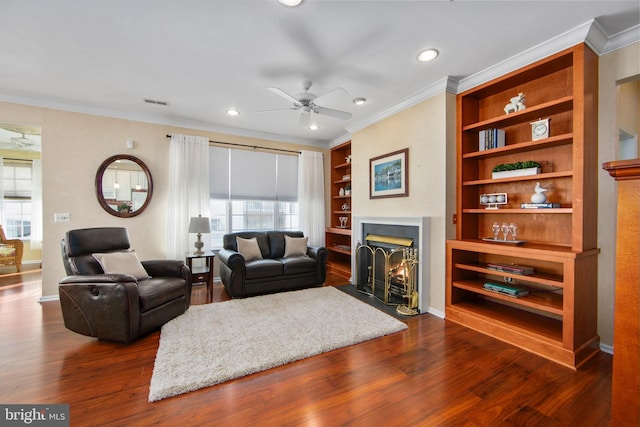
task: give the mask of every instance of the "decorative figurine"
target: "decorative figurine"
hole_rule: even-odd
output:
[[[525,101],[524,93],[519,93],[518,96],[511,98],[509,103],[504,107],[505,114],[509,114],[513,112],[521,111],[527,109],[524,103]]]
[[[531,197],[532,204],[533,203],[537,203],[537,204],[546,202],[546,196],[543,192],[549,191],[541,186],[539,182],[537,182],[535,188],[535,192]]]

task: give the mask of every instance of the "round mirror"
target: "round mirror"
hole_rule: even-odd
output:
[[[152,177],[148,168],[140,159],[129,155],[119,154],[106,159],[98,169],[95,182],[97,198],[102,208],[110,214],[120,217],[132,217],[142,213],[149,203],[152,195],[153,189]]]

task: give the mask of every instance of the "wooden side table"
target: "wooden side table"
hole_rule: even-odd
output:
[[[211,251],[204,251],[204,254],[196,254],[193,252],[186,252],[186,264],[191,269],[192,279],[192,283],[205,283],[207,288],[207,302],[212,302],[213,298],[213,285],[214,263],[215,253]],[[205,266],[192,267],[192,261],[195,259],[205,259]]]

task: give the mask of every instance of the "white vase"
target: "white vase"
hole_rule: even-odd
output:
[[[546,195],[542,192],[535,192],[531,197],[531,202],[534,203],[545,203],[546,201]]]
[[[340,196],[344,196],[345,195],[345,191],[344,188],[340,188],[339,193]]]

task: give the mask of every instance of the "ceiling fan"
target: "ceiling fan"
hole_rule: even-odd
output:
[[[347,91],[340,87],[334,89],[319,96],[308,91],[313,83],[309,80],[303,80],[301,85],[304,92],[299,93],[294,96],[276,87],[270,87],[269,90],[289,101],[293,104],[293,107],[259,111],[262,112],[271,112],[289,110],[301,110],[299,122],[301,126],[308,126],[311,122],[311,114],[323,115],[344,120],[348,120],[352,117],[352,113],[344,111],[323,107],[322,105],[329,103],[334,96],[342,94],[346,95]]]
[[[5,139],[0,138],[0,148],[15,149],[19,150],[36,151],[40,151],[40,142],[35,139],[28,138],[25,133],[21,133],[21,137],[13,137]]]

